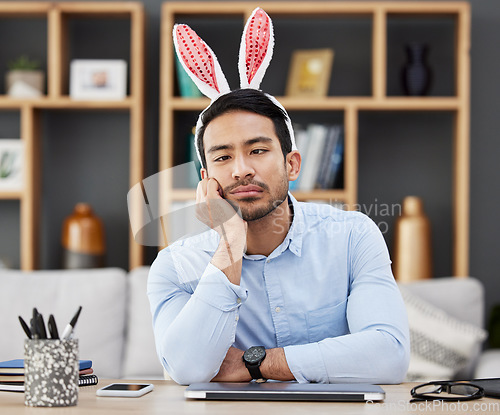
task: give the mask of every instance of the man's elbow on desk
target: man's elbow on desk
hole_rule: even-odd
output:
[[[167,364],[163,358],[163,365],[168,374],[174,381],[180,385],[189,385],[193,383],[201,383],[210,382],[212,378],[217,374],[215,373],[210,373],[202,367],[197,367],[192,364],[188,364],[184,365],[176,364],[173,366]]]
[[[404,382],[409,365],[410,351],[408,346],[399,342],[395,342],[394,347],[388,347],[384,354],[380,356],[380,358],[373,362],[373,369],[374,379],[369,383],[382,384],[398,384]]]
[[[217,373],[221,364],[214,363],[215,359],[210,359],[200,354],[189,355],[184,348],[177,347],[170,349],[164,346],[161,351],[160,359],[164,368],[172,379],[177,383],[181,385],[188,385],[194,383],[209,382]]]

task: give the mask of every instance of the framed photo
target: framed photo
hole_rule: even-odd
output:
[[[127,80],[127,63],[123,60],[72,60],[70,67],[70,97],[74,99],[83,100],[119,100],[126,98]]]
[[[0,139],[0,191],[19,191],[23,189],[24,179],[24,173],[23,169],[24,165],[24,142],[20,139]]]
[[[317,49],[313,50],[297,50],[293,52],[287,83],[286,96],[314,97],[321,97],[327,95],[333,61],[334,53],[333,49]]]

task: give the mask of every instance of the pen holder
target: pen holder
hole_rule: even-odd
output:
[[[64,340],[39,340],[31,339],[25,340],[24,349],[25,381],[25,406],[52,407],[74,406],[78,403],[78,388],[79,366],[78,339]]]

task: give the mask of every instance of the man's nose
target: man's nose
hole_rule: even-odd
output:
[[[233,179],[241,179],[254,176],[255,172],[248,158],[243,155],[239,155],[235,157],[233,167],[233,171],[232,175]]]

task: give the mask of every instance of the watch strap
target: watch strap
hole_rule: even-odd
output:
[[[260,364],[256,365],[252,365],[245,362],[245,364],[253,380],[254,379],[264,379],[260,370]]]

